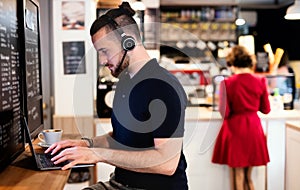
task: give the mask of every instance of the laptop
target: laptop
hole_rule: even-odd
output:
[[[28,142],[33,159],[35,161],[37,169],[42,170],[57,170],[61,169],[64,165],[68,164],[69,161],[64,162],[56,165],[50,159],[56,155],[50,155],[50,153],[38,152],[35,151],[33,147],[33,138],[32,140],[30,134],[29,129],[25,118],[24,116],[25,130],[25,135],[27,140],[28,138]],[[73,168],[77,168],[90,167],[95,166],[95,164],[78,164],[72,167]]]

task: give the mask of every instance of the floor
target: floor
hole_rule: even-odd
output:
[[[77,183],[71,183],[73,184],[68,183],[65,185],[64,190],[79,190],[83,189],[83,188],[88,186],[89,184],[88,180],[87,182]]]

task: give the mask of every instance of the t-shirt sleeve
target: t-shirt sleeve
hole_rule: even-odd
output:
[[[184,127],[185,109],[184,105],[180,103],[180,99],[177,98],[180,98],[176,96],[173,96],[169,97],[169,101],[166,102],[167,112],[165,118],[165,119],[161,125],[153,131],[153,137],[156,138],[170,138],[175,137],[173,138],[183,137],[184,131]]]

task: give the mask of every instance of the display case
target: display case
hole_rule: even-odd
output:
[[[290,74],[286,75],[265,75],[267,82],[267,88],[270,100],[271,108],[272,109],[274,110],[279,109],[273,105],[274,103],[274,97],[275,91],[277,91],[279,96],[282,109],[287,110],[293,110],[294,108],[294,103],[296,90],[295,83],[295,75],[293,74]],[[218,107],[220,91],[220,85],[223,80],[229,77],[228,75],[216,75],[212,78],[213,90],[213,102],[212,106],[214,111],[218,111]],[[281,110],[276,110],[279,111]]]

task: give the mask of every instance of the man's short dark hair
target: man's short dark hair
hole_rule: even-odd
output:
[[[93,23],[90,29],[90,35],[92,36],[96,33],[102,28],[105,27],[110,31],[117,29],[113,22],[116,22],[119,28],[120,27],[129,26],[130,24],[130,31],[135,37],[140,39],[140,35],[139,30],[137,24],[133,18],[133,15],[135,15],[135,11],[131,8],[128,2],[124,2],[117,8],[108,10],[105,14],[97,18]]]

